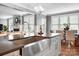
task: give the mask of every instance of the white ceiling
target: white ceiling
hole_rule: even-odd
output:
[[[59,13],[71,11],[79,10],[79,3],[1,3],[2,5],[0,5],[0,18],[6,16],[6,17],[9,16],[21,14],[20,15],[31,13],[35,13],[36,12],[34,8],[35,7],[42,6],[44,10],[43,14],[48,15]],[[5,6],[2,6],[3,4]],[[6,7],[7,6],[9,7]],[[16,9],[17,9],[17,10],[16,11]]]
[[[12,5],[10,3],[11,6],[8,7],[7,5],[9,4],[6,5],[2,4],[4,5],[0,4],[0,19],[3,19],[10,18],[14,15],[22,15],[30,13],[29,12],[17,9],[13,8]],[[18,8],[18,7],[17,6],[17,8]]]
[[[3,18],[5,17],[3,16],[11,17],[13,15],[19,15],[20,13],[20,15],[24,13],[24,12],[19,11],[9,8],[1,6],[0,7],[0,18],[4,17]],[[25,11],[25,13],[26,13],[26,12]]]
[[[79,3],[15,3],[15,5],[21,6],[25,8],[27,8],[31,10],[35,11],[34,7],[39,6],[39,5],[43,7],[44,8],[44,12],[43,13],[48,15],[51,14],[60,13],[70,11],[79,10]]]

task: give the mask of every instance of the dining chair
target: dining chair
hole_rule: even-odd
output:
[[[66,40],[64,38],[64,34],[63,30],[60,34],[61,42],[61,44],[66,44]]]
[[[74,44],[75,42],[75,37],[73,32],[71,31],[67,31],[66,34],[66,40],[68,44],[68,48],[72,48],[70,47],[76,45]]]

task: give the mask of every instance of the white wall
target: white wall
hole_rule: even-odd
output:
[[[0,19],[0,24],[7,25],[7,19]]]

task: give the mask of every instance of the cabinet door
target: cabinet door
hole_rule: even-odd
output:
[[[51,49],[47,48],[43,51],[43,55],[41,56],[50,56],[50,50]]]
[[[59,35],[58,44],[58,55],[60,55],[61,51],[61,40]]]
[[[55,43],[55,38],[51,38],[51,43],[50,50],[53,56],[55,55],[55,45],[56,41]]]
[[[53,56],[55,56],[59,55],[60,51],[60,49],[61,45],[60,47],[61,42],[60,41],[60,37],[58,36],[51,38],[51,51]]]
[[[61,41],[60,36],[57,36],[56,38],[56,42],[55,47],[56,55],[59,55],[61,51]]]

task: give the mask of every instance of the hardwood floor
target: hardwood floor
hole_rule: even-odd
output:
[[[71,48],[68,48],[68,45],[65,43],[61,43],[61,56],[79,56],[79,47],[72,46]]]

